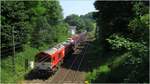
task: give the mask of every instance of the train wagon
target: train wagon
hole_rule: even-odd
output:
[[[42,71],[55,72],[58,68],[60,65],[61,64],[62,64],[64,59],[67,54],[71,52],[71,53],[73,52],[73,48],[77,45],[82,41],[84,40],[86,34],[85,32],[80,34],[75,35],[70,38],[68,38],[68,40],[64,42],[58,44],[52,48],[45,51],[39,52],[35,57],[35,69],[41,72]]]

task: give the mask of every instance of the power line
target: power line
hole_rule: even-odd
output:
[[[69,70],[68,70],[61,81],[58,83],[62,83],[65,79],[69,73],[71,71]],[[78,55],[73,61],[70,67],[68,68],[72,68],[76,61],[79,57]],[[88,44],[84,50],[83,49],[84,52],[83,53],[87,52],[86,51],[87,46],[88,48]],[[80,55],[83,57],[85,55]],[[80,57],[82,61],[83,58]]]
[[[83,55],[79,64],[77,68],[77,71],[75,71],[73,80],[74,82],[76,78],[76,74],[75,74],[80,68],[84,58],[85,58],[85,56],[86,50],[87,50],[89,45],[87,45],[84,53],[83,54]]]

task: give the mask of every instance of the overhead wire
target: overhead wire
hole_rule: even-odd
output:
[[[69,69],[68,72],[65,74],[63,78],[59,83],[62,83],[65,79],[69,73],[70,71]],[[72,68],[74,64],[78,57],[79,59],[79,57],[78,55],[73,61],[70,67],[68,68]],[[84,51],[85,53],[85,50]]]
[[[76,71],[74,72],[74,76],[73,81],[75,81],[77,73],[76,75],[76,72],[79,71],[80,68],[84,58],[85,58],[85,54],[87,49],[88,49],[88,45],[85,47],[87,47],[84,52],[80,62],[78,67],[77,67],[77,71]]]

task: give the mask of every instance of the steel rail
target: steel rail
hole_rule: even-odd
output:
[[[60,83],[64,82],[65,79],[71,70],[68,70],[68,71],[65,75],[63,79],[58,83]],[[74,61],[70,67],[71,68],[72,68],[76,60],[75,59]],[[81,58],[83,56],[78,56],[76,57],[77,60],[77,57],[79,58],[80,57]],[[84,52],[87,52],[85,50],[84,48]]]
[[[76,57],[71,64],[72,65],[68,68],[71,68],[79,56],[76,56]],[[51,78],[50,84],[51,82],[52,84],[52,80],[55,78],[56,74]],[[65,76],[66,76],[66,75],[65,74]]]
[[[88,49],[89,45],[87,45],[84,53],[83,54],[83,55],[80,62],[78,68],[77,66],[77,70],[74,72],[74,76],[73,81],[75,81],[76,77],[77,73],[76,75],[77,72],[80,68],[84,58],[85,58],[85,54],[87,49]]]

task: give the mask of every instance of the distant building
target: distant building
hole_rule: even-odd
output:
[[[76,34],[76,26],[69,26],[69,33],[73,35]]]

